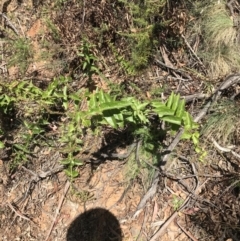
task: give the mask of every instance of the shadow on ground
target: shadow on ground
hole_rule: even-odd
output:
[[[116,218],[112,213],[105,209],[99,208],[94,208],[96,209],[91,209],[83,213],[76,218],[71,224],[67,232],[66,240],[69,241],[122,241],[122,233],[119,222]]]

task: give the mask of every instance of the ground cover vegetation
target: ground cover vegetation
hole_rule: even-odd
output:
[[[197,187],[194,191],[195,199],[202,205],[197,205],[198,212],[192,211],[193,215],[185,219],[194,224],[192,230],[199,239],[217,240],[221,236],[238,240],[239,218],[239,164],[234,158],[239,159],[237,148],[239,144],[239,110],[238,90],[240,61],[239,52],[239,17],[240,5],[239,1],[195,1],[186,0],[176,1],[166,0],[152,1],[132,0],[100,1],[96,0],[16,1],[3,1],[1,8],[0,44],[1,50],[0,79],[0,134],[1,162],[4,167],[0,173],[3,187],[11,189],[12,176],[21,172],[21,168],[30,169],[37,157],[40,167],[43,156],[41,151],[46,149],[59,154],[54,165],[59,165],[57,172],[64,171],[74,190],[75,182],[80,178],[80,172],[90,163],[94,172],[100,164],[110,160],[119,160],[124,163],[126,190],[141,179],[145,194],[156,178],[156,170],[162,170],[162,176],[172,181],[178,181],[185,192],[192,193],[185,187],[193,183],[181,183],[182,179],[172,176],[188,175],[192,178],[197,176],[197,182],[204,183],[204,174],[216,176],[213,170],[217,170],[218,177],[212,179],[202,195],[202,199],[210,201],[203,209],[204,203],[197,199]],[[175,189],[172,195],[172,210],[176,212],[187,205]],[[221,204],[222,213],[214,207],[221,205],[212,196],[212,186],[219,185],[215,191],[223,200]],[[174,150],[169,148],[177,133],[180,133],[176,144],[180,141],[181,145]],[[148,239],[155,240],[156,230],[151,230]],[[194,209],[193,200],[187,209],[186,213]],[[201,116],[200,114],[207,105],[211,106]],[[0,199],[4,200],[8,197],[0,192]],[[81,196],[81,192],[72,191],[72,195]],[[123,154],[118,152],[119,146],[125,150]],[[165,163],[166,152],[171,155]],[[166,188],[169,182],[166,181],[162,188]],[[220,177],[228,181],[218,182]],[[0,213],[6,212],[2,205]],[[192,167],[198,165],[198,172]],[[228,214],[224,220],[224,211]],[[227,83],[222,86],[219,82]]]

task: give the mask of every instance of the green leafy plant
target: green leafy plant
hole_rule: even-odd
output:
[[[95,64],[95,63],[97,59],[93,53],[92,54],[92,50],[94,46],[89,43],[85,40],[86,41],[83,41],[80,47],[78,52],[77,53],[78,56],[82,58],[82,62],[81,66],[83,71],[84,71],[85,75],[89,77],[90,80],[93,73],[99,73],[99,71]]]
[[[115,129],[129,127],[136,139],[141,140],[141,146],[149,153],[154,153],[158,137],[152,125],[154,124],[151,120],[152,117],[158,117],[161,122],[165,122],[166,130],[159,130],[157,134],[161,135],[168,132],[176,132],[180,127],[184,128],[184,133],[183,138],[191,140],[196,147],[196,151],[202,151],[197,149],[199,145],[199,135],[197,130],[198,126],[193,120],[189,113],[185,109],[185,101],[180,99],[180,95],[172,93],[167,101],[155,100],[140,101],[134,97],[127,97],[119,98],[115,96],[98,89],[91,93],[87,90],[80,90],[76,92],[72,92],[68,90],[68,85],[69,79],[61,77],[51,82],[45,90],[40,89],[31,83],[25,81],[19,82],[13,82],[5,86],[5,95],[2,95],[0,106],[6,112],[11,105],[17,107],[24,126],[21,131],[21,137],[18,142],[13,145],[16,160],[27,160],[27,156],[34,145],[38,143],[45,134],[46,128],[49,124],[49,116],[54,115],[65,115],[66,120],[59,124],[58,142],[61,147],[61,152],[67,156],[62,162],[66,167],[66,174],[71,178],[76,177],[77,173],[75,168],[83,163],[74,157],[74,153],[81,151],[84,144],[82,138],[87,129],[91,129],[96,132],[99,132],[103,126],[109,126]],[[79,107],[83,100],[86,102],[86,106],[83,110]],[[85,67],[91,71],[90,60]]]
[[[167,4],[167,0],[153,1],[148,0],[146,1],[137,1],[117,0],[124,5],[128,12],[130,17],[130,28],[131,32],[127,31],[121,31],[117,33],[127,41],[128,45],[128,49],[127,53],[121,54],[117,52],[114,48],[112,48],[115,56],[117,56],[117,60],[118,62],[127,74],[134,75],[146,67],[148,64],[152,54],[155,48],[155,44],[159,41],[156,33],[157,25],[158,25],[154,19],[160,19],[163,21],[162,17],[162,13]]]
[[[32,60],[34,52],[31,44],[29,40],[25,38],[19,38],[9,42],[10,46],[10,48],[14,53],[9,60],[8,64],[10,65],[8,66],[15,66],[19,67],[20,72],[23,73],[26,71],[30,64]]]
[[[179,196],[173,195],[173,197],[172,204],[175,211],[179,209],[183,203],[183,200],[178,197]]]
[[[71,178],[71,180],[72,180],[78,176],[80,174],[75,170],[73,169],[77,166],[80,166],[84,164],[81,161],[74,158],[72,153],[69,153],[67,157],[67,158],[62,160],[61,163],[62,164],[68,167],[64,170],[67,176]]]

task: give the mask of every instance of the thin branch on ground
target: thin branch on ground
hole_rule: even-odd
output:
[[[20,35],[19,34],[16,28],[15,27],[4,13],[0,13],[0,14],[6,21],[6,25],[12,29],[15,33],[16,35]]]
[[[188,237],[194,241],[198,241],[198,239],[197,239],[188,231],[183,227],[180,225],[178,221],[176,221],[176,222],[179,227]]]
[[[181,34],[181,36],[183,39],[185,43],[191,52],[200,64],[203,68],[204,67],[205,70],[206,68],[203,63],[197,55],[192,48],[183,34]]]
[[[154,241],[159,240],[158,238],[164,234],[167,228],[173,220],[177,217],[179,212],[186,208],[191,198],[198,194],[201,189],[202,191],[202,187],[206,184],[209,179],[208,179],[205,181],[200,185],[198,185],[198,180],[196,183],[195,187],[191,190],[186,198],[180,208],[173,213],[166,221],[158,230],[152,237],[149,241]],[[194,167],[193,172],[197,171],[196,170]],[[194,173],[195,175],[197,174],[195,173]]]
[[[9,202],[7,202],[7,206],[18,216],[23,219],[31,222],[32,223],[36,225],[31,219],[24,215],[17,209]]]
[[[210,97],[209,95],[201,93],[198,93],[196,94],[184,96],[182,97],[185,99],[186,103],[190,102],[197,99],[206,99]]]
[[[144,207],[145,207],[148,200],[156,194],[160,178],[159,174],[161,173],[157,170],[156,170],[154,175],[152,184],[150,188],[141,200],[133,216],[133,218],[136,218]],[[162,161],[163,164],[164,162],[164,166],[161,166],[161,170],[165,170],[165,167],[169,159],[170,154],[175,147],[176,147],[180,140],[183,133],[183,130],[180,130],[172,142],[167,149],[168,154],[164,155]],[[201,120],[206,114],[211,105],[212,101],[211,100],[207,102],[207,103],[199,113],[194,119],[195,122],[197,122]]]
[[[48,241],[49,239],[55,224],[56,224],[56,222],[57,218],[60,213],[60,210],[62,206],[63,202],[68,191],[71,183],[69,182],[71,181],[67,181],[65,185],[65,186],[61,199],[59,201],[58,207],[57,207],[55,215],[51,226],[46,237],[45,241]]]
[[[214,144],[217,149],[223,152],[229,152],[233,154],[233,155],[239,159],[240,159],[240,155],[232,150],[232,149],[228,147],[228,148],[220,146],[212,136],[213,145]]]
[[[239,83],[240,81],[240,73],[236,73],[238,74],[229,75],[220,85],[215,91],[212,96],[212,99],[215,101],[219,98],[223,90],[224,90],[234,85]]]
[[[164,234],[167,228],[174,219],[178,216],[178,212],[182,210],[186,206],[190,199],[190,196],[193,194],[189,194],[182,205],[181,205],[180,209],[175,211],[167,220],[161,227],[152,237],[149,241],[154,241],[159,240],[158,238]]]

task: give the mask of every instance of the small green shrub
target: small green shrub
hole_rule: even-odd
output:
[[[22,74],[26,71],[32,61],[34,53],[32,46],[29,39],[23,38],[17,38],[19,39],[15,39],[9,42],[10,46],[9,48],[10,48],[13,53],[10,58],[8,62],[8,65],[11,66],[17,66]]]
[[[141,147],[148,153],[155,153],[157,140],[162,133],[161,130],[156,131],[152,125],[155,124],[150,121],[152,116],[157,116],[160,121],[166,122],[166,128],[163,132],[174,132],[183,127],[185,131],[183,138],[192,140],[196,148],[196,151],[200,152],[198,139],[199,135],[197,131],[198,126],[193,120],[189,113],[185,109],[185,101],[180,99],[180,96],[172,93],[166,102],[156,100],[148,101],[140,101],[134,97],[124,97],[119,99],[112,95],[101,90],[97,90],[92,93],[87,90],[80,90],[74,93],[68,89],[69,79],[61,77],[52,81],[44,91],[31,83],[25,81],[17,82],[13,82],[5,86],[5,95],[2,95],[0,106],[6,112],[10,106],[18,109],[18,116],[23,124],[18,134],[17,142],[13,142],[13,155],[15,159],[15,163],[28,160],[28,156],[36,145],[40,145],[46,133],[46,127],[50,124],[49,119],[55,115],[64,116],[67,121],[59,122],[57,144],[61,147],[60,152],[64,153],[66,157],[62,162],[66,167],[66,174],[72,178],[76,177],[77,173],[74,168],[82,164],[81,160],[74,159],[74,153],[81,151],[84,145],[82,138],[88,128],[98,133],[103,126],[109,126],[115,129],[121,129],[128,126],[137,140],[141,140]],[[79,107],[84,100],[87,106],[83,110]]]

